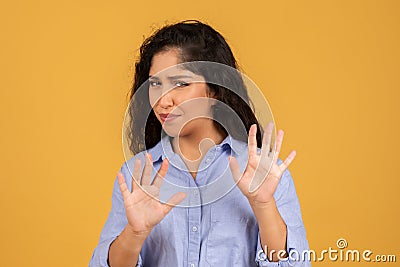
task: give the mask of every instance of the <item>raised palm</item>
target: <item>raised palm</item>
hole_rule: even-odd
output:
[[[141,159],[135,159],[132,181],[132,192],[130,192],[125,181],[125,179],[122,173],[118,173],[118,183],[123,197],[127,220],[128,220],[128,226],[133,233],[138,234],[148,234],[156,224],[158,224],[170,211],[173,207],[181,202],[186,197],[185,193],[181,192],[175,194],[165,203],[161,203],[159,200],[159,192],[168,168],[168,159],[164,160],[152,183],[151,184],[152,164],[151,155],[146,153],[145,166],[141,175]]]
[[[274,153],[270,153],[270,146],[273,128],[273,123],[269,123],[265,130],[262,142],[261,153],[258,154],[257,142],[256,137],[257,129],[256,125],[252,125],[249,131],[248,140],[248,160],[247,165],[243,173],[241,173],[237,160],[233,157],[230,158],[230,167],[234,179],[242,193],[247,197],[251,205],[264,205],[269,203],[273,200],[273,196],[279,183],[279,181],[283,173],[294,159],[296,152],[293,150],[283,162],[279,166],[277,162],[283,140],[284,131],[279,130],[276,137],[276,148]]]

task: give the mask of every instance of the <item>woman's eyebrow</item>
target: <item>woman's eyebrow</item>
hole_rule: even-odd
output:
[[[187,75],[175,75],[173,76],[168,76],[167,79],[172,80],[176,79],[189,78],[193,78],[193,76]],[[149,79],[160,79],[156,76],[153,76],[151,75],[150,74]]]
[[[192,76],[188,75],[176,75],[174,76],[168,76],[167,78],[171,80],[177,79],[188,78],[193,78]]]

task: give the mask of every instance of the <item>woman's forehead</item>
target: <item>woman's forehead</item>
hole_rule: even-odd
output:
[[[173,50],[162,51],[154,55],[151,62],[151,68],[150,66],[149,76],[152,76],[164,70],[175,66],[179,64],[180,63],[178,51],[175,49],[171,49]]]

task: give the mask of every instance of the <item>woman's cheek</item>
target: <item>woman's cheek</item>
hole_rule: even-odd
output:
[[[161,91],[158,92],[157,90],[150,88],[149,89],[149,101],[152,108],[154,108],[157,104],[158,99],[161,97]]]

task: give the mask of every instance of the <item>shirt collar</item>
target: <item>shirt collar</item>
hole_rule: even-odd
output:
[[[167,157],[171,161],[177,154],[173,151],[170,138],[168,135],[164,135],[161,139],[156,145],[148,150],[152,157],[153,163],[158,161],[163,160]],[[232,136],[228,135],[221,143],[215,146],[217,149],[220,148],[225,149],[230,148],[234,152],[235,156],[240,155],[247,146],[247,143],[234,139]]]

